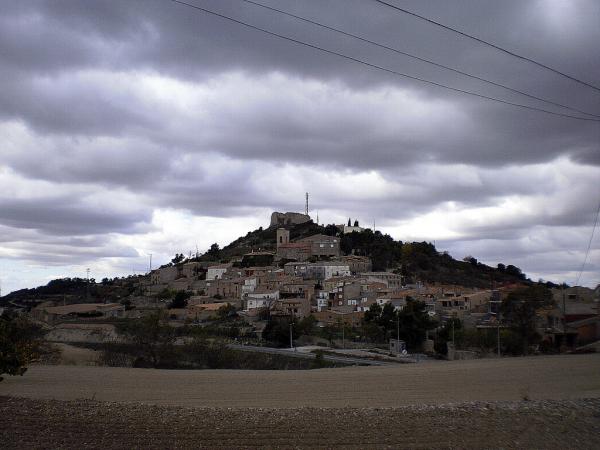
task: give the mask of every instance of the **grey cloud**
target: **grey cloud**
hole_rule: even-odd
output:
[[[453,202],[462,207],[491,206],[508,197],[545,195],[557,202],[531,214],[479,225],[462,224],[463,244],[480,251],[482,259],[493,253],[475,243],[519,241],[527,231],[539,226],[575,230],[580,237],[591,220],[590,198],[598,191],[589,166],[600,166],[598,126],[498,105],[387,74],[248,30],[168,1],[54,1],[0,2],[0,75],[4,82],[0,97],[0,121],[22,124],[29,138],[0,146],[1,164],[28,178],[45,180],[77,190],[82,186],[115,200],[115,208],[72,196],[25,197],[0,199],[0,221],[10,233],[11,248],[18,248],[18,242],[37,242],[46,246],[45,261],[68,261],[71,248],[79,259],[88,255],[134,257],[137,251],[111,241],[111,233],[134,234],[148,232],[153,208],[183,209],[198,215],[226,217],[251,215],[260,208],[300,210],[303,201],[278,195],[288,186],[314,193],[314,208],[391,226]],[[261,1],[532,93],[600,114],[598,93],[378,5],[358,0]],[[534,58],[599,85],[600,64],[597,55],[599,3],[582,0],[570,9],[555,11],[559,2],[526,4],[520,1],[452,3],[438,0],[403,2],[404,6]],[[190,0],[282,33],[436,82],[532,105],[546,106],[340,36],[235,1]],[[140,90],[136,81],[151,74],[209,90],[210,96],[188,106],[184,97],[155,101],[153,94],[170,94]],[[318,174],[359,174],[374,171],[393,187],[367,198],[354,197]],[[539,256],[526,260],[526,246],[507,253],[545,270],[542,252],[556,244],[547,238],[533,252]],[[532,165],[541,163],[558,164],[568,158],[581,165],[563,174],[567,182]],[[356,193],[371,191],[370,179],[354,187]],[[299,169],[285,180],[278,170],[291,166]],[[241,82],[227,84],[226,77],[238,75]],[[445,165],[449,174],[426,168]],[[24,247],[20,251],[33,258],[32,249]],[[128,209],[117,196],[127,195]],[[473,171],[478,179],[463,176]],[[272,170],[270,179],[260,176]]]
[[[57,198],[48,197],[39,199],[0,199],[0,224],[15,228],[36,229],[48,234],[63,235],[86,235],[106,233],[132,233],[146,230],[151,217],[147,211],[141,211],[137,208],[133,208],[128,212],[106,209],[99,205],[88,205],[77,198]]]
[[[527,163],[551,160],[564,153],[579,161],[594,165],[600,152],[595,134],[597,126],[492,104],[389,76],[223,22],[171,2],[153,1],[149,2],[39,2],[33,5],[12,7],[13,16],[36,24],[37,33],[29,44],[18,41],[18,33],[11,33],[5,43],[8,66],[28,67],[24,60],[39,61],[21,76],[8,77],[13,85],[4,90],[2,115],[6,118],[18,118],[41,132],[77,135],[147,135],[181,153],[214,151],[244,159],[335,163],[356,168],[379,168],[425,161],[464,162],[480,165],[502,165],[516,161]],[[364,92],[385,86],[400,87],[418,95],[424,104],[441,100],[453,105],[469,122],[457,121],[450,113],[439,130],[400,123],[395,134],[382,129],[379,123],[389,111],[372,106],[367,115],[359,109],[349,110],[313,106],[306,111],[285,92],[268,103],[217,105],[211,111],[211,120],[202,124],[200,137],[189,128],[186,135],[174,135],[164,124],[165,111],[150,110],[141,99],[114,84],[114,80],[93,82],[73,78],[73,71],[93,68],[114,71],[147,70],[196,82],[205,81],[227,71],[242,70],[251,78],[277,71],[296,77],[342,83],[339,88]],[[515,86],[525,84],[532,92],[593,110],[599,97],[578,86],[523,63],[507,63],[506,56],[371,3],[356,2],[350,9],[345,1],[276,5],[307,16],[318,9],[321,20],[359,31],[386,42],[399,42],[424,56],[459,65]],[[534,14],[518,2],[481,6],[477,1],[461,10],[441,2],[409,5],[425,14],[457,21],[484,34],[509,40],[505,44],[525,53],[550,46],[529,38],[528,30]],[[372,56],[375,62],[461,87],[499,94],[498,90],[459,80],[456,76],[326,33],[238,2],[200,2],[229,13],[309,38],[345,51]],[[600,35],[584,15],[563,40],[574,40],[579,45],[569,49],[569,68],[593,75],[600,72],[588,55],[595,47],[594,35]],[[40,46],[58,46],[63,42],[76,42],[82,48],[78,51],[67,46],[64,57],[56,54],[48,64],[36,54]],[[507,22],[516,27],[518,40],[504,32]],[[181,119],[199,127],[193,111]],[[80,53],[86,57],[71,62],[71,55]],[[62,63],[61,70],[51,71],[57,60]],[[513,94],[501,93],[507,100],[515,100]],[[352,10],[352,15],[340,15],[339,10]],[[590,12],[595,6],[589,2],[584,5]],[[556,55],[544,54],[552,62]],[[39,78],[40,70],[48,76]]]

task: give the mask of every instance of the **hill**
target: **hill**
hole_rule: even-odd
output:
[[[0,298],[0,306],[15,302],[23,306],[34,306],[39,302],[52,300],[69,304],[88,302],[94,303],[101,302],[117,302],[137,292],[138,288],[138,276],[131,276],[126,278],[110,280],[105,278],[100,284],[93,279],[88,280],[81,278],[65,278],[52,280],[47,285],[34,288],[17,290]]]
[[[426,242],[404,242],[394,240],[390,235],[368,229],[361,232],[341,233],[335,225],[321,226],[310,221],[305,223],[288,227],[292,241],[318,233],[340,236],[340,247],[344,255],[352,254],[371,257],[373,264],[373,271],[391,270],[403,274],[408,282],[441,283],[483,288],[489,287],[493,284],[516,283],[527,281],[524,273],[517,266],[500,264],[496,267],[491,267],[479,262],[474,258],[470,258],[466,261],[455,259],[447,253],[439,253],[433,244]],[[199,260],[209,261],[217,256],[220,261],[227,261],[240,257],[253,250],[276,250],[276,227],[270,227],[265,229],[261,227],[237,239],[219,251],[218,255],[204,254]]]
[[[368,229],[343,235],[335,225],[321,226],[310,221],[301,224],[289,226],[291,241],[320,233],[340,237],[340,249],[344,255],[354,254],[371,258],[374,271],[392,271],[403,274],[407,283],[415,282],[453,284],[469,287],[488,288],[495,285],[502,284],[530,282],[517,266],[500,264],[496,267],[491,267],[481,263],[472,257],[465,260],[456,260],[447,253],[439,253],[434,245],[428,242],[408,242],[396,241],[390,235]],[[13,292],[0,299],[0,305],[15,301],[20,302],[29,301],[32,305],[44,300],[63,300],[68,303],[118,301],[136,293],[138,285],[138,275],[112,280],[104,279],[100,284],[91,279],[88,287],[87,280],[79,278],[67,278],[54,280],[43,286]],[[270,227],[265,229],[261,227],[235,240],[220,250],[215,243],[212,249],[199,257],[186,260],[183,255],[177,255],[172,264],[181,264],[188,261],[228,261],[237,259],[252,251],[263,250],[276,251],[276,227]],[[551,283],[546,283],[551,287],[556,286]]]

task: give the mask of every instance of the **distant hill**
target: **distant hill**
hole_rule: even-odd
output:
[[[403,275],[408,283],[418,282],[451,284],[469,287],[487,288],[504,284],[530,282],[517,266],[500,264],[496,267],[491,267],[479,262],[474,258],[470,258],[466,261],[454,259],[450,254],[438,252],[432,243],[424,242],[406,242],[396,241],[389,235],[367,229],[361,232],[341,233],[335,225],[321,226],[310,221],[301,224],[288,226],[291,241],[317,234],[337,235],[340,239],[340,247],[343,254],[353,254],[370,257],[373,262],[373,271],[390,270]],[[33,305],[38,302],[46,300],[66,301],[68,303],[114,301],[120,301],[130,295],[136,294],[138,283],[138,276],[111,280],[104,279],[101,283],[90,282],[88,291],[87,280],[79,278],[69,278],[53,280],[44,286],[16,291],[0,298],[0,305],[28,300]],[[261,227],[237,239],[216,252],[208,252],[192,260],[207,262],[212,261],[228,261],[239,258],[252,251],[263,250],[276,251],[276,227],[270,227],[265,229]],[[181,254],[174,262],[181,264],[187,261]],[[550,287],[557,286],[551,283],[546,283]]]
[[[228,260],[233,258],[240,257],[247,253],[259,250],[276,251],[276,226],[264,229],[262,227],[256,230],[248,232],[245,236],[239,238],[229,244],[220,250],[219,256],[220,260]],[[320,233],[332,235],[337,232],[337,228],[334,226],[323,227],[311,221],[286,227],[290,230],[290,237],[291,241]],[[202,261],[211,261],[212,255],[206,253],[198,259]]]
[[[409,282],[442,283],[484,288],[503,283],[527,282],[526,277],[519,268],[512,265],[499,264],[498,267],[490,267],[472,258],[467,261],[457,260],[446,253],[439,253],[431,243],[425,242],[404,243],[378,231],[374,232],[369,229],[348,234],[341,233],[335,225],[321,226],[310,221],[305,223],[288,227],[292,241],[319,233],[339,236],[341,249],[344,255],[353,254],[368,256],[373,260],[373,271],[393,270],[403,274]],[[220,250],[219,259],[225,261],[240,257],[253,250],[276,250],[276,226],[264,229],[262,227],[257,230],[249,232]],[[211,255],[206,254],[199,258],[204,261],[211,261]]]
[[[127,278],[111,280],[105,279],[100,283],[96,283],[94,279],[90,279],[89,286],[86,279],[78,278],[67,278],[52,280],[47,285],[29,289],[23,289],[12,292],[0,298],[0,306],[14,302],[23,306],[34,306],[38,303],[44,301],[55,301],[60,302],[64,300],[67,304],[89,302],[93,303],[102,302],[117,302],[130,295],[136,293],[138,276],[131,276]]]

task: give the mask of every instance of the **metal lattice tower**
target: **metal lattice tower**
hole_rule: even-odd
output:
[[[306,198],[305,211],[305,215],[308,215],[309,213],[309,194],[310,193],[306,192]]]

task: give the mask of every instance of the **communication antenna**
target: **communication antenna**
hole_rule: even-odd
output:
[[[308,215],[309,213],[309,194],[307,191],[305,195],[306,196],[305,213],[305,215]]]

